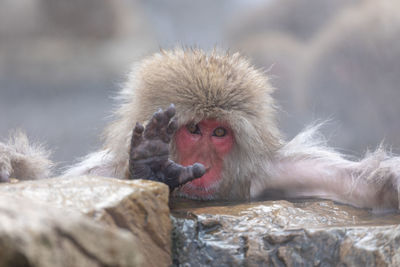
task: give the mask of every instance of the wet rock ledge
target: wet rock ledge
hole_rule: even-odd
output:
[[[66,179],[56,178],[37,181],[31,181],[0,185],[0,266],[169,266],[171,262],[171,245],[170,241],[171,223],[169,215],[168,198],[169,188],[163,184],[140,180],[132,181],[126,181],[108,178],[92,177],[79,177]]]
[[[277,201],[269,201],[239,204],[225,203],[184,202],[175,200],[170,203],[174,227],[173,234],[173,261],[175,266],[400,266],[400,214],[374,215],[365,210],[353,208],[345,205],[339,205],[329,201],[315,201],[311,200],[299,202]]]
[[[78,177],[66,179],[56,178],[45,180],[0,184],[0,266],[172,266],[400,266],[400,214],[375,215],[364,210],[336,204],[330,201],[270,201],[247,203],[232,203],[198,202],[180,199],[168,199],[169,187],[159,183],[138,180],[130,181],[96,177]]]

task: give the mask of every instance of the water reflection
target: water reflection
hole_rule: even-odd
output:
[[[249,202],[213,201],[200,201],[178,198],[170,198],[171,215],[181,218],[193,219],[199,216],[211,217],[218,220],[227,217],[239,219],[243,223],[244,221],[248,228],[249,224],[256,226],[270,226],[282,229],[297,229],[339,226],[363,226],[396,225],[400,223],[400,214],[396,213],[388,214],[373,214],[369,210],[356,208],[346,205],[335,203],[331,201],[310,199],[265,201]]]

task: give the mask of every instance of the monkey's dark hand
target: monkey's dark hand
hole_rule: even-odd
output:
[[[197,163],[193,165],[185,167],[174,162],[168,159],[169,153],[169,144],[173,135],[177,129],[177,124],[176,120],[171,120],[175,114],[175,108],[173,104],[164,111],[160,110],[155,113],[145,129],[139,122],[134,128],[131,141],[129,164],[129,179],[144,179],[162,182],[168,185],[171,190],[194,179],[201,177],[206,171],[205,167],[201,164]]]

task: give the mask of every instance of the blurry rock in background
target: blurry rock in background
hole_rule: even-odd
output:
[[[278,88],[276,95],[283,111],[280,120],[284,132],[291,137],[316,119],[334,119],[325,129],[331,144],[357,155],[364,153],[367,148],[374,149],[384,138],[386,144],[393,145],[394,151],[400,151],[400,120],[395,116],[399,113],[400,85],[400,20],[396,13],[400,5],[396,1],[352,0],[263,0],[224,0],[220,1],[172,0],[118,0],[114,1],[100,0],[0,0],[0,137],[5,138],[10,129],[22,128],[35,140],[44,142],[55,151],[53,157],[62,166],[98,147],[98,138],[114,104],[111,98],[122,83],[131,63],[164,47],[169,48],[180,45],[210,49],[217,45],[235,51],[242,51],[255,65],[264,69],[269,73],[273,84]]]

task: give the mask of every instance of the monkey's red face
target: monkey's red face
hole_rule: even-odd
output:
[[[214,195],[221,179],[221,175],[224,157],[231,151],[234,143],[234,138],[232,129],[225,123],[214,120],[204,120],[197,124],[189,124],[180,128],[175,135],[179,163],[185,166],[193,164],[197,162],[203,164],[206,168],[207,172],[202,177],[189,182],[182,186],[181,191],[188,195],[203,198]]]

